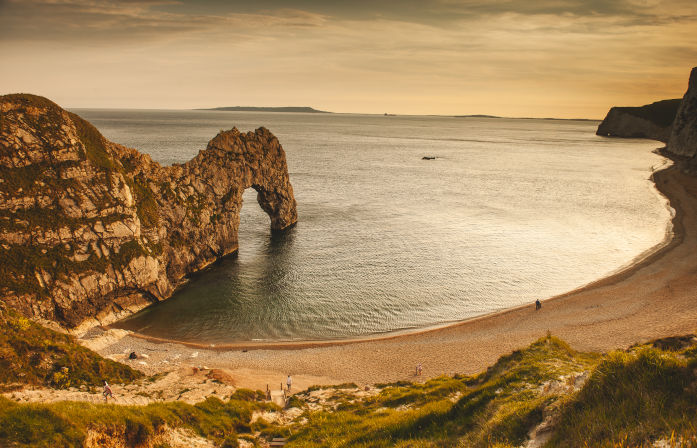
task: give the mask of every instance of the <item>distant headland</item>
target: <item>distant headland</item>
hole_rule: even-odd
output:
[[[506,119],[529,120],[547,120],[570,121],[598,121],[594,119],[584,118],[566,118],[544,117],[508,117],[492,115],[482,114],[471,114],[469,115],[454,115],[453,118],[477,118],[500,119]]]
[[[670,138],[673,122],[683,99],[678,98],[654,102],[654,103],[638,107],[612,107],[598,128],[597,135],[604,136],[632,138],[646,138],[658,140],[667,143]]]
[[[265,107],[243,106],[229,106],[225,107],[205,108],[199,108],[194,110],[232,111],[257,112],[279,112],[302,113],[332,113],[327,111],[318,110],[311,107]]]
[[[598,128],[596,134],[604,136],[653,139],[666,143],[665,150],[672,155],[681,157],[688,163],[692,171],[697,167],[697,66],[691,70],[687,91],[682,99],[673,99],[660,101],[640,107],[612,107]]]

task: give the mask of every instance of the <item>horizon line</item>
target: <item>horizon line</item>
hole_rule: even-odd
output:
[[[370,115],[390,117],[439,117],[462,118],[480,118],[503,119],[526,119],[580,121],[602,121],[604,118],[586,118],[582,117],[568,118],[553,117],[515,116],[503,116],[487,114],[412,114],[357,112],[335,112],[316,109],[311,106],[221,106],[209,108],[139,108],[117,107],[75,107],[65,106],[66,110],[117,110],[168,111],[198,111],[221,112],[246,112],[299,114],[304,113],[318,115],[318,112],[294,112],[272,111],[234,111],[219,110],[220,107],[250,107],[266,108],[270,109],[275,108],[303,108],[308,107],[320,112],[319,115],[325,114],[338,115]]]

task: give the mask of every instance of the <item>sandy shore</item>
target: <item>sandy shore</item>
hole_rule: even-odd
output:
[[[118,357],[129,351],[148,354],[148,363],[133,366],[152,373],[189,365],[224,369],[232,374],[237,386],[264,389],[266,384],[279,384],[288,372],[294,375],[294,388],[300,389],[315,384],[354,382],[360,385],[414,378],[414,366],[423,363],[423,379],[443,374],[480,372],[505,354],[524,346],[549,332],[568,341],[577,350],[606,351],[665,336],[697,332],[697,179],[684,174],[676,165],[654,174],[654,180],[659,191],[667,197],[676,212],[673,222],[673,237],[668,244],[619,273],[576,290],[544,301],[541,311],[535,311],[533,306],[519,307],[440,328],[367,340],[314,343],[234,346],[210,348],[151,340],[129,335],[99,349],[102,355]]]

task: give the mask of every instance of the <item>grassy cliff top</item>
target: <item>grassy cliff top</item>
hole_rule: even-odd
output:
[[[16,103],[21,105],[24,107],[53,108],[61,109],[58,105],[52,101],[44,97],[32,94],[24,93],[14,93],[12,94],[0,95],[0,103],[6,102],[9,103]]]

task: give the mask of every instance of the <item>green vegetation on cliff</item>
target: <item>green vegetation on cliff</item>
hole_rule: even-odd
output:
[[[56,332],[41,326],[19,315],[12,310],[0,308],[0,390],[5,390],[22,385],[40,385],[58,388],[85,386],[90,387],[100,387],[104,380],[116,383],[128,383],[144,375],[125,365],[104,358],[77,343],[71,335]]]

